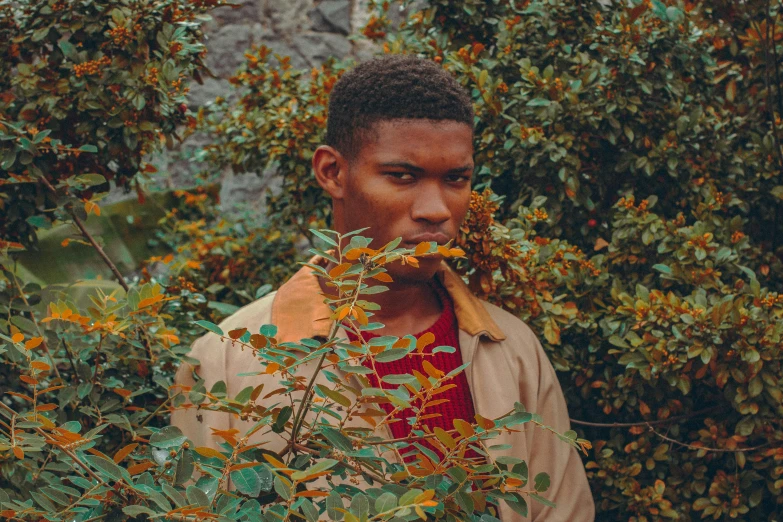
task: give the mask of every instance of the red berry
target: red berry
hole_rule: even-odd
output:
[[[187,112],[188,108],[186,104],[185,103],[181,103],[179,106],[179,109],[181,113],[183,113]]]
[[[592,228],[594,228],[596,225],[597,227],[597,221],[594,219],[590,219],[587,223],[588,226]]]

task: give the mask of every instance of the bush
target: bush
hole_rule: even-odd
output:
[[[425,374],[387,376],[391,389],[370,388],[364,360],[394,360],[433,343],[431,339],[381,337],[368,344],[337,339],[339,328],[360,332],[383,326],[372,322],[372,304],[360,299],[369,278],[389,281],[383,265],[403,257],[411,264],[437,247],[426,243],[409,250],[389,246],[369,249],[370,239],[353,234],[344,252],[342,238],[324,229],[312,233],[327,245],[337,246],[335,270],[313,267],[336,289],[332,333],[326,340],[279,343],[273,325],[262,325],[257,333],[239,327],[226,332],[213,322],[265,294],[291,274],[304,220],[291,230],[260,226],[249,220],[220,220],[209,189],[180,192],[180,203],[166,212],[150,244],[170,251],[143,263],[140,280],[127,281],[86,223],[90,214],[101,215],[98,201],[111,183],[126,187],[153,170],[145,161],[161,144],[176,137],[177,124],[197,125],[184,111],[185,80],[198,73],[203,55],[199,25],[214,2],[65,3],[59,0],[43,4],[28,2],[3,3],[2,47],[5,54],[0,115],[3,220],[0,227],[0,471],[0,516],[12,520],[218,520],[273,521],[294,517],[313,522],[324,516],[336,521],[443,519],[497,521],[495,505],[504,502],[521,515],[528,512],[528,499],[551,505],[543,496],[551,481],[544,472],[529,478],[526,462],[512,457],[471,460],[468,448],[486,457],[492,440],[503,432],[542,425],[540,418],[517,403],[501,418],[456,422],[453,431],[416,429],[406,440],[386,440],[346,420],[354,414],[373,426],[389,422],[375,405],[391,404],[396,410],[411,407],[419,417],[462,367],[447,374],[429,364]],[[77,242],[90,246],[117,278],[116,286],[74,280],[73,286],[97,288],[83,305],[68,288],[44,287],[25,281],[17,262],[19,251],[36,252],[38,230],[69,223],[77,231],[61,247]],[[282,388],[263,393],[280,395],[284,406],[260,407],[263,384],[228,397],[224,381],[206,389],[202,380],[190,387],[172,386],[174,369],[182,362],[197,363],[187,355],[192,340],[206,332],[254,353],[263,374],[278,380]],[[224,442],[218,448],[196,447],[175,427],[166,425],[171,409],[188,407],[187,400],[207,411],[224,411],[257,422],[248,433],[214,430]],[[292,443],[278,454],[247,440],[260,431],[284,435]],[[574,432],[551,434],[582,450],[590,445]],[[303,368],[316,361],[318,368],[306,385]],[[314,203],[306,198],[287,203],[294,210]],[[388,457],[388,452],[409,457],[408,464]],[[319,373],[327,375],[329,384],[314,384]],[[287,215],[281,199],[277,198],[278,217]],[[304,161],[288,147],[291,162]],[[365,394],[353,386],[355,380],[365,385]],[[326,368],[343,370],[344,380]],[[326,90],[334,77],[317,85]],[[449,256],[465,254],[454,247]],[[311,411],[319,422],[307,422]],[[226,136],[242,136],[228,128]],[[217,154],[212,165],[223,166]]]
[[[514,312],[538,330],[561,378],[575,423],[595,444],[596,451],[586,462],[602,520],[717,519],[776,520],[783,503],[783,470],[775,464],[781,453],[781,335],[783,331],[781,233],[783,98],[780,91],[781,18],[780,5],[659,1],[586,3],[569,0],[502,2],[432,0],[418,10],[408,2],[378,2],[364,34],[391,52],[416,53],[442,63],[471,91],[476,105],[476,183],[478,192],[461,241],[469,257],[458,265],[476,292]],[[276,93],[200,119],[221,129],[239,129],[230,143],[209,149],[228,165],[277,168],[285,184],[277,200],[290,202],[286,215],[302,216],[305,222],[327,222],[329,209],[319,198],[300,198],[316,189],[307,177],[308,150],[256,146],[239,137],[242,128],[273,128],[275,135],[293,139],[319,112],[330,84],[319,83],[322,73],[339,74],[346,64],[332,63],[309,83],[293,82],[283,94],[273,90],[275,78],[305,76],[266,59],[262,49],[240,70],[236,82],[249,92]],[[409,13],[398,27],[389,20],[399,6]],[[271,206],[271,217],[280,228],[286,223]]]

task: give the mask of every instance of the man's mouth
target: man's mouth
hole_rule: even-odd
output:
[[[415,248],[419,244],[423,242],[434,242],[441,246],[447,244],[451,239],[448,235],[441,233],[429,233],[425,234],[420,234],[403,240],[402,245],[407,248]]]

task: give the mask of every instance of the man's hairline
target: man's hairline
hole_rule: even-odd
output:
[[[361,150],[371,142],[377,140],[376,126],[383,123],[390,123],[393,125],[402,125],[406,123],[421,122],[427,122],[435,124],[446,124],[453,123],[470,128],[471,138],[475,136],[475,130],[474,126],[463,121],[450,118],[435,119],[431,118],[421,118],[399,117],[397,118],[380,118],[370,122],[368,128],[360,128],[352,130],[352,136],[355,140],[356,135],[360,134],[365,136],[360,141],[360,145],[357,149],[354,142],[354,151],[341,151],[337,146],[329,145],[342,155],[349,163],[354,161],[360,156]],[[367,135],[375,134],[376,137],[368,139]]]

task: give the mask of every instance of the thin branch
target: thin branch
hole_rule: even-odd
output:
[[[682,420],[688,419],[718,410],[721,406],[715,406],[684,415],[682,415],[660,420],[634,422],[626,423],[601,423],[584,421],[576,419],[570,419],[571,424],[593,427],[608,428],[637,427],[641,427],[657,425],[664,425],[673,423]]]
[[[749,452],[764,448],[772,445],[774,442],[769,442],[756,446],[745,448],[737,448],[733,449],[725,448],[709,448],[686,443],[671,438],[655,430],[652,426],[648,426],[650,431],[662,439],[673,444],[693,450],[724,453],[738,453]]]
[[[64,453],[87,472],[91,477],[101,483],[105,482],[96,474],[71,451],[63,447],[55,445],[55,447]],[[51,440],[45,432],[39,428],[34,428],[34,431],[40,435],[47,442]],[[14,410],[0,401],[0,407],[1,407],[13,415],[18,415],[18,413]]]
[[[71,216],[75,224],[80,230],[82,234],[91,244],[115,276],[119,283],[127,293],[129,291],[129,287],[125,281],[122,275],[114,264],[94,238],[87,230],[84,224],[72,209],[71,212]]]
[[[57,378],[61,380],[61,377],[55,361],[48,347],[48,343],[33,312],[29,311],[30,315],[35,326],[39,336],[43,339],[41,346],[46,354]],[[30,305],[25,295],[22,287],[15,273],[12,273],[12,277],[15,285],[19,292],[19,294],[25,305],[30,309]]]

